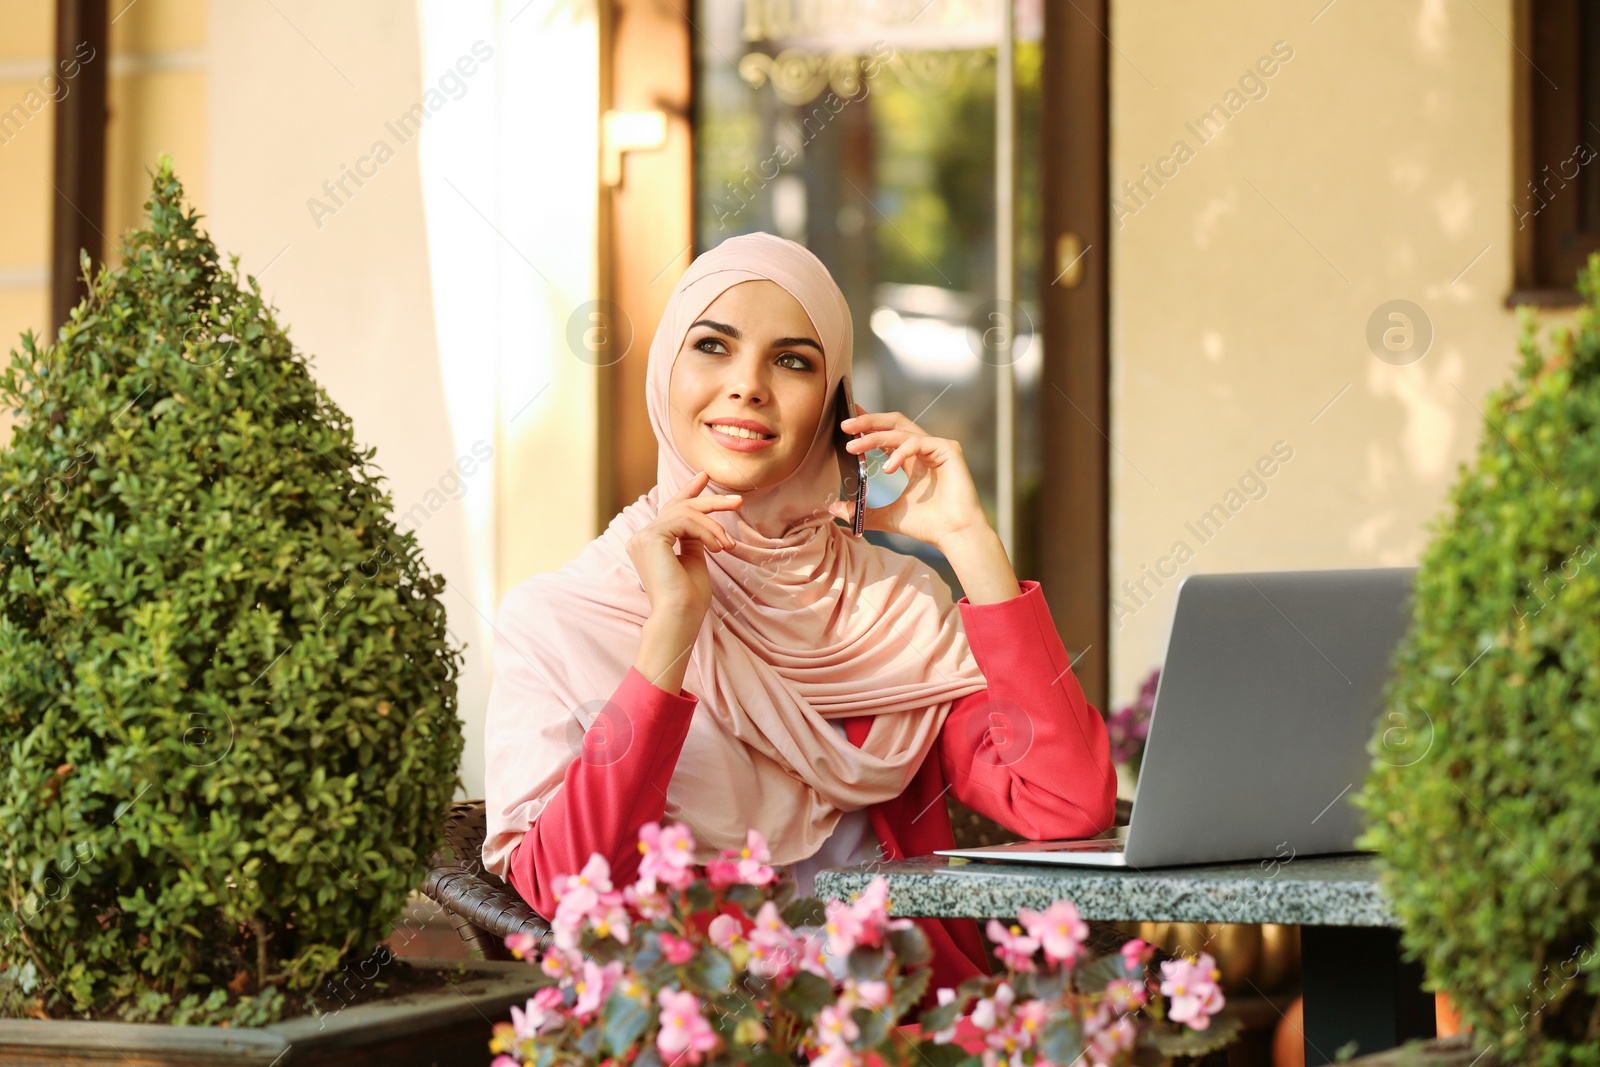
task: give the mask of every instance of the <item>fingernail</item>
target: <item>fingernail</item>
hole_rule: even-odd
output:
[[[725,494],[725,498],[731,500],[740,499],[741,494]]]

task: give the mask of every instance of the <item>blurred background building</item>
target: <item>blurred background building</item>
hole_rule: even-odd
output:
[[[0,336],[55,330],[80,244],[104,258],[139,216],[156,156],[168,151],[218,245],[255,276],[386,474],[397,517],[447,579],[452,631],[468,650],[460,697],[467,733],[465,790],[482,795],[482,727],[494,611],[505,588],[569,559],[655,480],[655,448],[643,405],[644,356],[668,292],[692,256],[734,234],[764,229],[806,243],[827,262],[852,303],[858,400],[961,440],[996,523],[1004,513],[1019,575],[1041,579],[1081,680],[1098,706],[1127,701],[1161,656],[1178,581],[1198,571],[1412,564],[1460,464],[1475,450],[1483,396],[1516,362],[1514,302],[1560,322],[1577,265],[1600,241],[1594,66],[1600,23],[1577,0],[1015,0],[1008,11],[998,0],[386,0],[0,0]],[[1008,196],[996,196],[997,149],[1015,135]],[[1008,198],[1015,225],[1009,255],[997,235],[997,204]],[[1009,264],[1016,300],[997,307],[998,263]],[[873,482],[873,505],[898,491],[891,475]],[[985,342],[990,328],[1009,331],[1003,360]],[[996,97],[1009,83],[1015,119],[1007,126]],[[944,565],[928,546],[881,540]]]

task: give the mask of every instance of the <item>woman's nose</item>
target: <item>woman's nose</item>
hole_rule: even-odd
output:
[[[768,371],[763,365],[749,361],[739,360],[732,367],[731,376],[728,386],[728,397],[751,401],[762,401],[770,391],[767,377]]]

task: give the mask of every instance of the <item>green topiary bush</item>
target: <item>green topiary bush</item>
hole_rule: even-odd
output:
[[[1398,649],[1363,800],[1371,823],[1363,842],[1381,852],[1385,886],[1403,923],[1406,952],[1423,960],[1431,987],[1450,993],[1478,1040],[1507,1063],[1600,1065],[1600,550],[1600,256],[1593,256],[1578,281],[1585,303],[1571,326],[1540,342],[1529,310],[1521,312],[1521,362],[1511,382],[1490,392],[1483,435],[1474,468],[1462,467],[1450,512],[1436,521],[1416,579],[1411,630]]]
[[[460,652],[448,643],[442,581],[390,519],[391,501],[353,439],[349,419],[317,384],[250,279],[222,266],[164,157],[147,206],[149,225],[125,236],[120,269],[101,272],[53,346],[26,336],[0,381],[0,393],[19,418],[0,471],[0,739],[6,762],[0,787],[0,1010],[14,1014],[260,1022],[386,936],[441,838],[462,744],[455,708]]]

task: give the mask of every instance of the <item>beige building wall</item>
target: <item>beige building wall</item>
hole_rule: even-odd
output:
[[[297,348],[311,356],[317,380],[351,417],[358,446],[372,446],[399,515],[424,497],[456,459],[443,404],[415,143],[403,148],[329,217],[313,217],[307,201],[328,196],[322,187],[368,152],[388,121],[417,102],[423,90],[415,9],[376,0],[335,5],[296,0],[254,5],[212,0],[208,148],[213,187],[209,229],[221,251],[240,256],[242,270],[255,275]],[[471,579],[459,509],[448,506],[416,531],[427,563],[453,584]],[[449,612],[457,643],[471,643],[458,694],[467,713],[485,699],[483,650],[452,604]],[[464,774],[472,781],[474,747],[469,736]],[[480,472],[475,489],[487,492],[491,474]]]
[[[482,159],[449,158],[453,139],[480,151],[476,125],[487,114],[520,124],[497,134],[537,155],[550,147],[527,133],[560,86],[538,84],[545,71],[560,69],[570,102],[594,93],[599,54],[568,35],[563,63],[534,53],[550,0],[498,36],[494,27],[504,10],[485,0],[458,8],[460,23],[390,0],[276,0],[272,5],[210,0],[208,149],[212,236],[258,277],[298,347],[313,356],[316,377],[352,418],[358,443],[375,447],[401,530],[414,529],[427,563],[446,578],[445,604],[454,641],[466,649],[457,697],[466,739],[461,771],[466,796],[482,796],[485,717],[495,610],[504,587],[574,556],[593,535],[595,375],[566,352],[566,314],[594,291],[594,151],[567,168],[548,168],[536,157],[512,175],[485,173]],[[456,65],[481,35],[494,54],[458,77]],[[565,292],[554,296],[522,262],[530,249]],[[420,134],[402,119],[420,104],[429,110]],[[477,295],[461,295],[461,278],[483,278]],[[471,251],[443,242],[471,233],[478,241]],[[485,268],[485,257],[498,257],[515,275]],[[442,244],[430,248],[430,212],[443,213],[432,229]],[[553,172],[563,186],[540,184]],[[437,34],[425,48],[421,28]]]
[[[1515,366],[1515,319],[1501,302],[1512,286],[1512,0],[1356,0],[1326,1],[1212,0],[1167,5],[1119,0],[1112,5],[1112,185],[1122,203],[1112,223],[1112,696],[1124,704],[1163,655],[1178,581],[1189,573],[1261,569],[1385,566],[1415,563],[1462,463],[1476,451],[1484,395]],[[1419,305],[1433,329],[1431,348],[1411,363],[1381,361],[1367,343],[1369,321],[1382,304],[1399,298]],[[1198,120],[1215,106],[1226,108],[1207,129]],[[1198,518],[1216,508],[1214,526],[1196,531]],[[1146,189],[1129,194],[1122,183],[1142,179]]]

